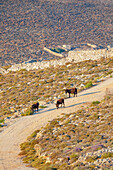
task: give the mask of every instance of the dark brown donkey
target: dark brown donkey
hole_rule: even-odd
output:
[[[56,106],[58,110],[60,104],[61,104],[61,108],[63,103],[64,107],[65,107],[64,99],[62,98],[58,100],[57,99]]]
[[[39,103],[38,101],[37,103],[32,105],[31,109],[34,113],[34,111],[36,108],[38,113]]]
[[[73,93],[75,98],[75,93],[77,98],[77,88],[72,88],[70,89],[65,89],[65,93],[67,97],[67,93],[69,93],[69,97],[70,99],[70,94]]]

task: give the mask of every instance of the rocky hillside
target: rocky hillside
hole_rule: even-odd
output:
[[[28,166],[37,168],[39,170],[45,169],[50,170],[54,169],[57,170],[79,170],[83,169],[85,170],[90,169],[94,170],[99,169],[107,169],[112,170],[113,162],[113,138],[112,134],[113,120],[113,93],[105,97],[101,102],[95,101],[90,104],[83,106],[77,111],[69,114],[65,114],[60,118],[55,119],[48,123],[45,127],[40,128],[42,129],[37,130],[28,137],[26,142],[25,142],[20,145],[21,151],[19,155],[23,157],[23,162],[28,164]]]
[[[7,65],[16,63],[20,63],[28,60],[29,59],[33,59],[40,60],[57,58],[53,55],[51,55],[43,50],[44,46],[50,47],[54,47],[58,45],[68,44],[76,47],[81,44],[91,43],[95,44],[99,47],[101,46],[105,47],[108,45],[112,46],[113,38],[112,40],[113,29],[112,25],[113,25],[113,0],[86,0],[88,1],[80,0],[45,0],[23,0],[25,1],[17,0],[1,0],[0,4],[1,6],[1,22],[0,26],[1,30],[1,37],[0,48],[1,52],[0,59],[0,65]]]
[[[81,62],[87,60],[97,60],[101,58],[108,58],[113,56],[113,48],[110,48],[106,49],[101,49],[95,50],[97,49],[84,50],[86,49],[82,50],[71,50],[67,52],[68,56],[66,57],[60,57],[60,58],[56,60],[56,59],[45,61],[37,62],[34,60],[30,60],[26,62],[18,64],[11,65],[7,66],[4,66],[0,68],[0,73],[4,74],[9,72],[12,71],[19,71],[23,69],[28,71],[31,70],[45,69],[46,67],[46,69],[50,67],[56,67],[64,65],[67,63],[71,62],[78,63],[76,62]],[[57,54],[59,55],[58,52]],[[62,55],[61,53],[60,55]]]
[[[4,120],[5,118],[7,122],[7,120],[12,119],[12,116],[16,117],[21,116],[32,114],[30,110],[30,106],[38,100],[40,104],[40,107],[45,107],[49,104],[55,102],[56,99],[60,97],[65,97],[64,92],[64,87],[69,88],[73,87],[77,87],[79,92],[94,85],[99,83],[100,81],[104,80],[109,77],[113,77],[113,55],[112,57],[106,58],[101,58],[97,60],[92,60],[82,61],[77,63],[73,61],[74,62],[68,62],[63,65],[57,66],[55,67],[51,66],[48,68],[44,69],[32,70],[28,71],[25,69],[20,70],[15,72],[11,71],[5,74],[0,74],[0,101],[1,105],[0,110],[0,121],[6,123]],[[99,64],[102,63],[104,64]]]

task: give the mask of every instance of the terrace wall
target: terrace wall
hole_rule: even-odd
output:
[[[68,57],[57,60],[53,60],[45,61],[30,63],[24,64],[26,63],[12,65],[7,71],[17,71],[21,69],[31,70],[36,69],[41,69],[52,66],[63,65],[68,62],[75,61],[73,62],[78,62],[86,60],[97,60],[102,57],[106,58],[108,57],[112,57],[113,55],[113,48],[108,49],[110,50],[102,49],[96,50],[92,50],[76,51],[69,51],[68,56]]]

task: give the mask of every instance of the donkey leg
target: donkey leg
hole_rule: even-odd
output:
[[[65,108],[65,103],[63,103],[63,104]]]

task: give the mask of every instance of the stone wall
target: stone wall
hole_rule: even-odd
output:
[[[110,50],[105,49],[93,50],[76,51],[69,51],[68,56],[70,58],[72,58],[76,61],[80,61],[92,59],[90,60],[96,60],[102,57],[106,57],[105,58],[113,56],[113,48],[108,49]]]
[[[76,62],[78,62],[86,60],[97,60],[102,57],[112,57],[113,55],[113,48],[108,49],[110,50],[102,49],[96,50],[92,50],[76,51],[69,51],[68,56],[68,57],[57,60],[53,60],[38,62],[30,63],[24,64],[26,63],[12,65],[7,71],[17,71],[21,69],[25,69],[29,71],[30,70],[37,69],[41,69],[46,68],[51,66],[51,65],[55,67],[55,66],[59,65],[63,65],[68,62],[70,62],[74,60]]]

